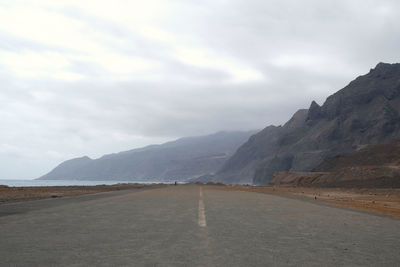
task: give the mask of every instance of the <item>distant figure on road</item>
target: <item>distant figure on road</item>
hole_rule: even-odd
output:
[[[175,181],[174,185],[175,183],[175,187],[177,185],[177,181]]]

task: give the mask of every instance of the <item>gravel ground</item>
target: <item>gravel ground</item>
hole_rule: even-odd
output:
[[[340,206],[362,210],[388,215],[395,218],[400,219],[400,189],[373,189],[369,188],[365,189],[359,188],[323,188],[301,187],[282,187],[260,186],[248,186],[237,185],[233,186],[215,186],[216,189],[226,190],[255,192],[289,196],[304,197]]]

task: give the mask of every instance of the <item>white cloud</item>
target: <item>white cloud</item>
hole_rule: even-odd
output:
[[[220,71],[228,72],[231,76],[233,82],[237,82],[256,81],[261,80],[264,78],[261,72],[253,68],[244,66],[236,62],[232,59],[222,57],[211,53],[205,50],[201,49],[191,48],[179,47],[176,52],[177,59],[188,65],[191,65],[203,68],[216,69]]]
[[[71,65],[67,55],[54,52],[44,52],[24,51],[18,52],[0,51],[0,61],[3,66],[22,78],[40,79],[44,78],[66,80],[78,80],[84,77],[81,74],[68,71],[68,67]]]
[[[57,51],[57,52],[44,50],[36,51],[26,51],[10,52],[6,51],[0,52],[1,59],[4,65],[18,75],[29,78],[51,78],[63,80],[75,80],[83,78],[82,74],[69,71],[68,68],[73,61],[82,61],[99,67],[105,70],[105,75],[115,75],[116,79],[124,77],[137,72],[147,70],[156,71],[161,64],[155,60],[139,56],[125,55],[112,47],[118,48],[128,44],[122,40],[104,32],[94,29],[84,21],[71,17],[64,16],[62,7],[73,6],[73,2],[64,2],[64,5],[58,4],[50,10],[46,4],[41,8],[37,6],[27,7],[18,5],[0,9],[0,30],[11,35],[39,43]],[[99,15],[112,14],[117,18],[121,18],[122,14],[117,12],[124,10],[125,17],[129,17],[127,11],[123,6],[111,6],[119,8],[113,11],[109,6],[100,5],[96,2],[97,9],[88,4],[83,6],[83,10],[99,10]],[[143,17],[139,10],[137,14]]]

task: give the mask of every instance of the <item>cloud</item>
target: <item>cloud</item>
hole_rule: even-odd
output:
[[[307,107],[313,99],[322,104],[326,97],[344,86],[357,76],[365,73],[380,61],[398,62],[398,45],[400,41],[400,4],[396,1],[357,0],[321,1],[268,0],[194,1],[173,0],[125,1],[51,1],[15,1],[0,2],[0,120],[2,127],[0,134],[0,160],[8,166],[0,169],[0,178],[32,178],[40,176],[60,162],[71,157],[86,155],[93,157],[185,136],[211,133],[220,130],[244,130],[262,128],[270,124],[283,124],[297,109]]]

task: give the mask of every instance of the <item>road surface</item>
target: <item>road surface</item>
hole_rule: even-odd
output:
[[[180,185],[141,191],[123,191],[67,198],[42,200],[0,205],[0,266],[7,266],[400,266],[400,220],[327,205],[318,202],[258,193],[219,190],[208,186]]]

